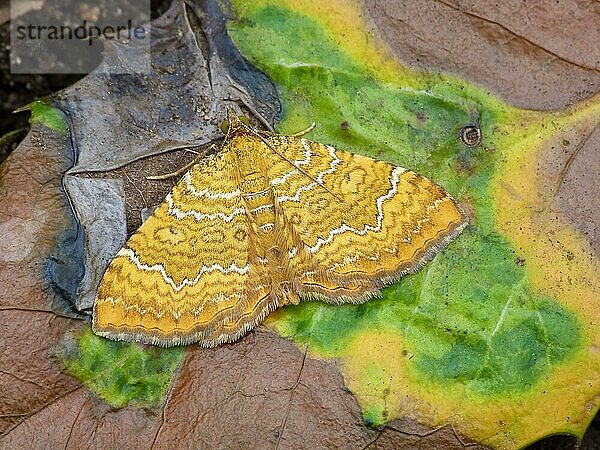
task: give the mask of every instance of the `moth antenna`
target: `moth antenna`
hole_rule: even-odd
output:
[[[284,155],[277,150],[271,145],[259,134],[255,132],[250,128],[248,127],[252,133],[256,135],[260,139],[275,153],[297,170],[306,176],[329,193],[339,201],[342,203],[345,203],[344,200],[337,195],[328,188],[322,183],[320,182],[300,167],[297,166],[294,162],[289,159]]]

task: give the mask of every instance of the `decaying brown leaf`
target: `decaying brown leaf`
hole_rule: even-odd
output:
[[[599,38],[600,5],[592,0],[577,0],[565,2],[546,0],[525,3],[515,0],[500,2],[487,1],[473,2],[450,0],[423,2],[417,0],[399,1],[376,1],[363,2],[363,8],[376,34],[390,46],[399,59],[411,67],[452,73],[486,87],[515,106],[531,109],[559,109],[590,96],[600,88],[600,54],[596,43]]]

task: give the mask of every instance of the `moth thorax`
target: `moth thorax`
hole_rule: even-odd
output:
[[[264,232],[272,232],[275,220],[274,195],[268,180],[263,177],[244,179],[240,184],[240,188],[242,195],[248,214],[254,219],[254,223]]]
[[[275,231],[275,226],[276,218],[274,209],[272,205],[265,205],[265,207],[251,214],[255,215],[254,216],[254,220],[256,224],[263,233],[271,233]]]
[[[250,175],[257,174],[264,174],[266,169],[262,160],[261,153],[265,151],[264,144],[252,136],[248,136],[246,133],[233,138],[229,145],[229,149],[234,159],[234,166],[243,179]]]

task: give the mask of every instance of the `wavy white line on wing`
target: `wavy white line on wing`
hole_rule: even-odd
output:
[[[312,152],[310,148],[309,143],[305,139],[301,139],[302,144],[305,150],[304,159],[300,159],[293,162],[294,166],[303,166],[309,163],[312,156]],[[282,184],[286,182],[288,178],[294,175],[301,173],[300,171],[294,168],[294,169],[286,173],[280,177],[275,178],[271,180],[271,184],[274,185]]]
[[[176,216],[179,220],[185,217],[194,217],[197,221],[221,219],[227,222],[231,222],[235,216],[245,214],[245,208],[234,208],[230,215],[221,212],[211,213],[201,213],[195,210],[183,211],[174,206],[173,200],[170,192],[165,199],[169,207],[168,210],[168,214]]]
[[[306,185],[299,187],[295,194],[292,196],[282,196],[278,197],[278,202],[293,201],[300,201],[300,193],[309,191],[313,188],[318,185],[323,185],[323,179],[325,175],[331,174],[335,172],[336,168],[342,160],[338,158],[334,148],[330,146],[327,146],[328,151],[333,160],[331,162],[329,168],[319,173],[315,179],[316,180]]]
[[[218,264],[214,264],[210,266],[202,266],[199,272],[193,280],[186,278],[179,284],[176,284],[172,278],[167,274],[163,264],[155,264],[151,266],[145,264],[141,262],[133,250],[126,248],[122,248],[117,254],[117,256],[127,257],[134,263],[139,270],[155,272],[160,272],[165,282],[171,286],[174,291],[179,292],[186,286],[191,286],[196,285],[204,273],[212,272],[218,270],[224,274],[228,274],[234,272],[242,275],[248,273],[249,269],[249,265],[247,264],[242,267],[237,266],[234,261],[230,266],[225,268]]]
[[[253,209],[248,212],[252,213],[258,213],[264,210],[268,210],[274,208],[274,204],[270,203],[270,204],[263,205]]]
[[[370,231],[379,232],[381,229],[383,217],[382,207],[384,202],[392,198],[397,192],[397,186],[400,179],[400,175],[406,171],[406,169],[399,167],[395,167],[392,173],[391,188],[387,193],[379,197],[376,202],[377,206],[377,226],[365,225],[362,230],[358,230],[343,223],[340,227],[330,230],[328,237],[324,239],[323,238],[319,238],[314,246],[308,248],[309,252],[314,254],[320,249],[322,245],[330,243],[334,238],[334,237],[347,231],[353,232],[359,235],[364,235]]]
[[[205,197],[211,199],[231,199],[237,197],[241,195],[241,191],[238,189],[231,191],[224,192],[212,191],[207,187],[200,190],[197,190],[195,186],[193,185],[191,171],[189,171],[184,175],[183,179],[186,185],[186,188],[189,193],[196,197]]]

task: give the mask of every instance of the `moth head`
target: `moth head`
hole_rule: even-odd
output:
[[[228,118],[223,121],[220,126],[222,132],[226,135],[230,132],[234,130],[243,126],[249,126],[249,117],[242,115],[234,115],[236,114],[228,114]]]

